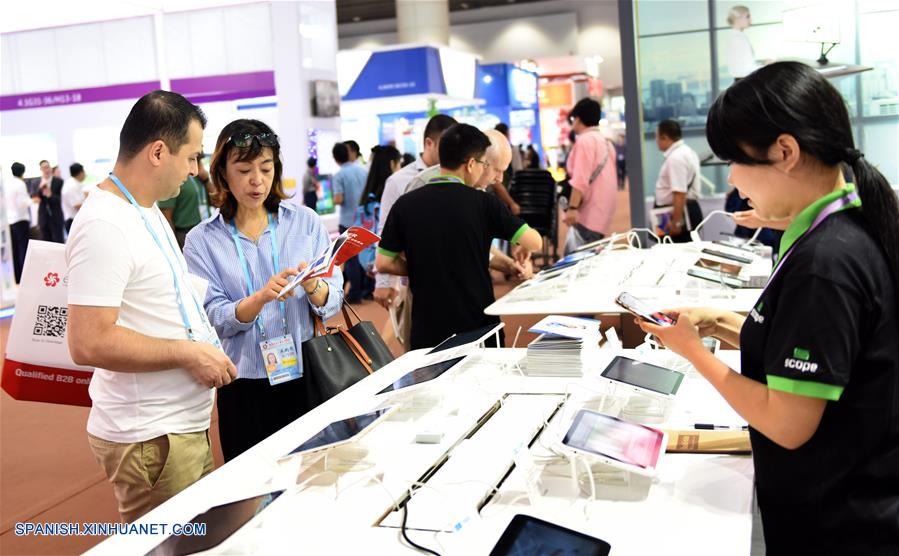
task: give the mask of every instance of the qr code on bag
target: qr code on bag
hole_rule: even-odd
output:
[[[33,331],[33,335],[37,336],[56,337],[63,338],[65,335],[67,316],[67,307],[63,307],[40,305],[39,304]]]

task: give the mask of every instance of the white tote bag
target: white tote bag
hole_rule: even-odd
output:
[[[76,365],[72,362],[66,337],[68,277],[64,244],[31,240],[29,244],[8,340],[2,374],[2,387],[13,399],[82,406],[91,406],[88,389],[93,369]]]

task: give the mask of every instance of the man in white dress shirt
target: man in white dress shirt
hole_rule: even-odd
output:
[[[85,196],[84,180],[86,175],[83,165],[76,162],[70,166],[70,177],[63,186],[62,193],[62,205],[65,230],[68,235],[74,218],[83,203]]]
[[[13,178],[4,188],[4,199],[7,221],[9,225],[11,234],[10,241],[11,245],[15,279],[16,283],[20,282],[23,267],[29,240],[30,224],[30,207],[34,203],[28,192],[27,186],[23,179],[26,166],[16,161],[11,168]]]
[[[701,222],[702,214],[698,201],[700,190],[700,164],[698,154],[682,140],[680,124],[673,120],[663,120],[656,129],[656,142],[665,159],[660,170],[655,193],[655,208],[672,207],[671,216],[664,231],[675,242],[690,242],[689,232]]]

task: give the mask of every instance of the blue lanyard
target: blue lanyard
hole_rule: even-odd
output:
[[[237,229],[233,219],[230,222],[231,233],[239,258],[247,287],[247,295],[252,295],[254,288],[243,249],[241,247]],[[274,269],[276,275],[280,266],[279,252],[276,240],[276,225],[270,213],[268,215],[268,229],[271,246]],[[279,306],[284,335],[287,335],[289,331],[286,316],[286,305],[284,301],[280,299]],[[255,321],[263,338],[266,337],[265,327],[258,315]]]
[[[109,177],[127,199],[138,211],[147,229],[169,266],[171,271],[176,295],[176,299],[181,317],[189,339],[195,342],[195,338],[186,309],[182,300],[183,299],[182,292],[175,268],[159,238],[149,222],[140,206],[132,195],[120,180],[113,173],[109,173]],[[190,296],[202,320],[206,321],[205,313],[199,304],[192,290]],[[172,242],[170,235],[166,234],[171,250],[176,258],[178,252]],[[161,224],[166,225],[157,213]],[[182,271],[187,272],[186,268],[182,266]]]

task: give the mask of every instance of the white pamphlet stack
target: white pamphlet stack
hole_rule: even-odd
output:
[[[522,371],[529,376],[578,377],[583,375],[583,359],[597,349],[600,336],[599,327],[600,321],[592,319],[550,315],[529,330],[541,334],[527,346],[527,367]]]

